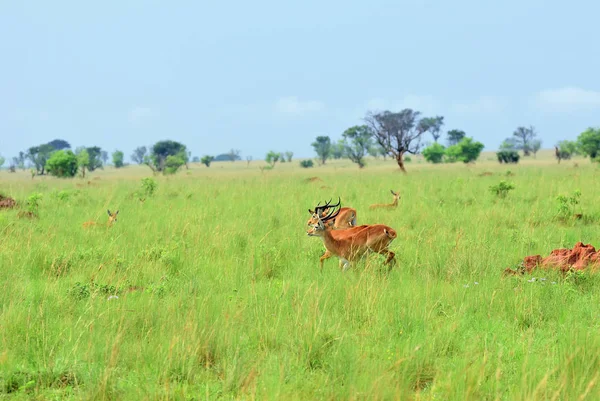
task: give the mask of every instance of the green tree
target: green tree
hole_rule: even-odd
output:
[[[451,146],[447,148],[445,154],[448,162],[452,162],[461,161],[465,163],[468,163],[476,161],[481,153],[484,147],[483,143],[479,142],[474,142],[472,137],[464,137],[458,144]]]
[[[344,140],[344,145],[345,153],[350,160],[359,165],[359,168],[363,168],[365,164],[364,158],[367,154],[373,145],[373,133],[367,125],[352,126],[342,133]]]
[[[600,161],[598,157],[600,154],[600,128],[594,128],[590,127],[580,134],[577,139],[577,144],[578,150],[581,154],[585,156],[589,156],[592,161]]]
[[[200,161],[202,163],[207,167],[210,167],[211,162],[214,160],[214,156],[206,155],[205,156],[204,155]]]
[[[145,157],[148,155],[148,151],[146,147],[145,146],[141,146],[136,148],[131,156],[131,160],[136,163],[139,164],[143,164],[144,162]]]
[[[52,146],[55,150],[69,149],[72,147],[71,146],[67,141],[60,139],[56,139],[49,142],[48,145]]]
[[[327,159],[331,156],[332,145],[329,136],[318,136],[315,141],[311,145],[314,149],[320,160],[322,164],[325,164]]]
[[[341,139],[336,142],[337,143],[332,143],[331,146],[331,153],[330,151],[331,157],[332,157],[337,160],[345,157],[345,150],[344,141],[345,140]]]
[[[179,153],[175,155],[168,155],[165,160],[163,172],[165,174],[175,174],[180,168],[186,164],[186,161],[184,157],[185,153]]]
[[[431,145],[423,150],[422,153],[426,161],[436,164],[442,162],[445,154],[446,147],[436,142]]]
[[[102,149],[96,145],[92,147],[87,147],[86,150],[89,156],[89,162],[87,166],[88,171],[91,172],[99,168],[103,168],[102,155]]]
[[[85,178],[86,171],[87,170],[90,163],[90,158],[87,149],[83,148],[84,149],[78,149],[77,158],[77,163],[79,168],[81,172],[81,176]]]
[[[518,127],[513,134],[513,138],[514,138],[517,149],[522,150],[525,156],[529,156],[532,151],[532,142],[537,135],[534,126],[528,127]]]
[[[43,175],[45,172],[45,167],[47,161],[55,150],[52,146],[47,144],[43,144],[43,145],[32,147],[28,149],[27,154],[27,158],[34,164],[36,171],[36,175]]]
[[[407,108],[395,113],[386,110],[380,113],[376,113],[368,112],[365,118],[367,124],[373,132],[375,138],[380,145],[386,149],[387,153],[395,158],[398,165],[402,172],[407,173],[404,164],[404,154],[409,153],[414,154],[418,153],[421,147],[421,138],[424,133],[438,130],[443,122],[443,118],[439,116],[434,118],[422,118],[420,112]]]
[[[459,143],[466,135],[464,131],[456,129],[454,129],[447,132],[447,141],[449,146],[455,145]]]
[[[72,177],[76,175],[78,167],[78,160],[76,155],[70,150],[59,150],[52,153],[51,157],[47,160],[46,169],[48,173],[54,176],[63,178]]]
[[[231,162],[233,162],[237,160],[241,160],[240,154],[241,152],[240,150],[231,148],[227,155],[228,157]]]
[[[5,162],[5,158],[1,156],[0,157],[0,167],[1,167],[3,166]]]
[[[434,139],[436,143],[441,136],[441,127],[443,126],[444,122],[444,117],[442,116],[438,116],[434,117],[424,118],[426,124],[430,125],[431,127],[429,131]]]
[[[290,151],[286,151],[285,154],[287,161],[287,162],[291,162],[292,160],[293,154],[294,153]]]
[[[534,157],[535,158],[536,158],[537,152],[541,149],[542,141],[541,139],[534,139],[531,143],[531,152],[533,153]]]
[[[273,168],[280,157],[280,152],[270,151],[266,154],[265,161],[271,165],[271,168]]]
[[[499,151],[515,151],[519,149],[519,147],[515,138],[508,138],[503,141],[499,147]]]
[[[186,146],[178,142],[170,140],[164,140],[156,143],[152,148],[150,157],[146,159],[147,164],[155,171],[164,171],[167,161],[167,156],[176,156],[176,158],[171,160],[171,172],[177,163],[181,161],[183,166],[187,160],[187,153]]]
[[[124,166],[124,154],[122,151],[116,150],[112,155],[112,161],[115,168],[120,168]]]
[[[104,166],[105,165],[106,165],[108,161],[108,152],[104,150],[101,150],[100,154],[100,158],[102,161]]]

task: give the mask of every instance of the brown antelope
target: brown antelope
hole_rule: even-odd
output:
[[[324,216],[314,213],[313,218],[317,221],[307,232],[307,236],[316,236],[321,237],[325,246],[330,253],[341,259],[339,264],[342,271],[346,271],[350,264],[354,263],[365,255],[369,251],[378,253],[387,256],[384,264],[392,266],[395,264],[395,253],[388,249],[390,244],[397,236],[396,231],[390,227],[382,224],[368,225],[364,225],[343,229],[333,230],[327,222],[336,218],[340,210],[333,211]],[[321,257],[320,262],[321,271],[323,268],[324,257]],[[340,202],[332,207],[339,206]]]
[[[119,212],[119,210],[113,213],[111,213],[109,209],[107,212],[109,217],[107,223],[106,222],[107,227],[109,227],[113,225],[117,220],[117,216]],[[93,226],[98,226],[97,222],[93,221],[90,221],[83,223],[83,227],[86,228]]]
[[[356,226],[356,218],[357,216],[356,209],[348,207],[344,207],[339,209],[336,217],[328,221],[327,223],[330,228],[334,230],[348,228]],[[330,210],[329,202],[324,206],[317,205],[314,210],[308,209],[311,216],[307,222],[307,226],[311,227],[318,222],[318,219],[314,217],[317,213],[323,217],[325,217]],[[323,261],[334,255],[326,248],[325,253],[320,258],[322,268]]]
[[[394,198],[393,202],[389,204],[374,204],[370,205],[369,209],[382,208],[395,208],[398,206],[398,202],[400,197],[400,192],[395,192],[392,190],[390,190]]]

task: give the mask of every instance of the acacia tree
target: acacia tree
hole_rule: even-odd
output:
[[[233,147],[227,154],[228,158],[233,162],[236,160],[241,159],[240,156],[241,151],[237,149],[233,149]]]
[[[60,139],[55,139],[47,143],[51,146],[56,150],[69,149],[71,148],[71,146],[67,141]]]
[[[387,153],[395,158],[401,171],[406,173],[403,157],[405,153],[415,154],[419,152],[421,145],[421,138],[424,133],[439,129],[444,120],[440,117],[432,118],[421,118],[421,113],[408,108],[396,113],[386,111],[379,113],[368,112],[365,120],[378,143],[385,149]]]
[[[369,151],[369,150],[373,145],[372,136],[373,138],[373,133],[367,125],[363,125],[359,126],[354,126],[346,130],[342,135],[344,139],[344,145],[345,153],[351,161],[358,164],[359,168],[363,168],[365,165],[364,158]]]
[[[527,127],[523,127],[521,126],[516,129],[513,134],[517,149],[523,150],[524,156],[529,156],[532,151],[532,143],[537,134],[533,126]]]
[[[139,164],[143,164],[144,160],[147,155],[147,149],[145,146],[141,146],[136,148],[131,156],[131,158],[135,163]]]
[[[44,175],[46,163],[47,161],[55,150],[52,146],[47,144],[43,144],[43,145],[32,147],[28,149],[26,157],[34,164],[36,171],[37,175]]]
[[[578,136],[577,141],[577,145],[579,152],[585,156],[589,156],[591,161],[599,161],[600,153],[600,128],[594,128],[590,127]]]
[[[454,129],[447,132],[447,141],[449,146],[455,145],[459,143],[466,135],[464,131],[456,129]]]
[[[432,128],[431,127],[430,132],[436,143],[437,143],[442,134],[441,133],[441,127],[442,127],[444,123],[443,121],[444,117],[442,116],[435,116],[437,117],[433,117],[423,118],[423,120],[427,120],[427,124],[431,124]]]
[[[543,140],[538,139],[534,139],[531,143],[531,151],[533,154],[535,159],[537,152],[541,149],[542,141]]]
[[[330,157],[332,148],[331,141],[329,136],[318,136],[315,141],[311,145],[314,149],[320,159],[322,164],[325,164],[327,159]]]
[[[152,153],[150,157],[145,157],[145,163],[154,171],[171,173],[177,171],[179,167],[187,163],[188,157],[186,146],[178,142],[170,140],[164,140],[156,143],[152,148]]]

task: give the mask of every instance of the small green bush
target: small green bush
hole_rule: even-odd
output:
[[[66,178],[74,177],[76,175],[78,168],[78,163],[77,156],[70,150],[60,150],[54,152],[51,157],[47,160],[46,165],[46,169],[49,174],[57,177]]]
[[[314,165],[312,160],[308,159],[309,160],[304,160],[300,161],[300,166],[303,168],[312,168],[313,166]]]

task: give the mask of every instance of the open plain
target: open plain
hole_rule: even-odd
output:
[[[393,160],[371,159],[361,171],[349,161],[330,161],[327,165],[303,170],[296,160],[261,171],[262,161],[213,163],[209,169],[196,163],[172,176],[154,176],[146,166],[108,167],[83,179],[63,179],[0,171],[0,192],[17,200],[17,207],[0,209],[0,399],[189,400],[219,399],[262,400],[566,400],[600,399],[600,280],[592,274],[534,270],[530,275],[503,276],[504,268],[517,266],[526,255],[547,255],[555,248],[570,248],[578,241],[600,247],[600,168],[582,157],[557,164],[549,150],[514,165],[498,164],[493,152],[484,152],[476,164],[426,164],[419,156],[407,165],[408,174],[402,174]],[[321,273],[318,262],[325,249],[320,238],[306,236],[308,209],[339,196],[342,205],[357,209],[357,224],[386,224],[399,234],[389,247],[396,255],[396,265],[388,272],[380,255],[373,255],[343,273],[335,256],[327,260]],[[578,218],[561,217],[557,195],[571,196],[577,189],[581,191],[580,204],[573,206]],[[397,208],[369,209],[369,204],[393,202],[390,189],[402,193]],[[502,198],[489,189],[503,180],[515,186]],[[107,209],[119,211],[118,220],[108,227]]]

